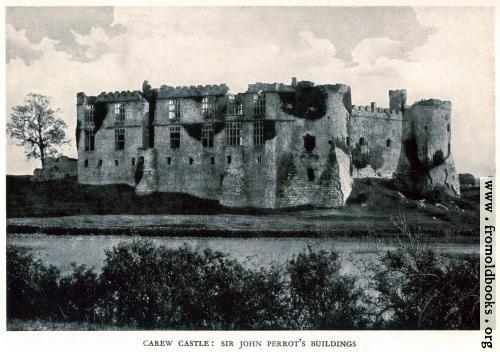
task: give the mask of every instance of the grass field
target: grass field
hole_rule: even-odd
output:
[[[132,187],[125,185],[92,186],[78,184],[76,178],[46,182],[31,182],[28,177],[7,176],[7,228],[9,233],[90,234],[132,234],[182,236],[205,236],[210,235],[240,237],[268,236],[291,237],[342,235],[391,235],[399,232],[393,221],[394,217],[403,216],[408,224],[429,235],[470,236],[478,233],[478,204],[473,193],[468,199],[444,199],[441,204],[408,198],[396,191],[391,181],[372,179],[356,180],[350,198],[343,209],[325,209],[301,208],[274,210],[225,208],[213,201],[176,193],[158,193],[144,197],[136,196]]]

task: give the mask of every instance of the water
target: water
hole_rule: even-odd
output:
[[[319,239],[303,238],[247,238],[153,237],[142,236],[141,239],[147,239],[158,245],[163,245],[170,248],[175,248],[186,244],[197,250],[208,248],[228,254],[248,267],[270,266],[272,264],[284,264],[309,246],[316,250],[333,250],[340,254],[342,272],[359,276],[362,270],[363,264],[371,260],[377,260],[379,254],[384,253],[388,250],[396,248],[395,242],[386,240],[353,238],[323,238]],[[42,259],[44,263],[54,265],[60,269],[63,274],[71,273],[71,263],[84,264],[99,271],[103,267],[105,256],[105,250],[111,248],[121,242],[131,242],[138,237],[122,236],[92,235],[86,236],[64,236],[33,234],[7,234],[7,243],[31,249],[35,256]],[[467,254],[479,254],[479,244],[433,243],[428,245],[439,253],[444,253],[452,255]]]

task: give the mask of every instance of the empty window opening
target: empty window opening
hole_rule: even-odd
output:
[[[346,137],[346,145],[349,146],[350,146],[350,138],[348,137]]]
[[[424,130],[427,130],[427,125],[424,125]]]
[[[171,157],[167,157],[167,165],[171,165]]]
[[[255,122],[253,128],[253,139],[254,145],[258,146],[260,145],[264,145],[264,127],[262,122]]]
[[[450,126],[451,125],[447,124],[447,131],[450,132]]]
[[[389,147],[393,144],[392,143],[391,139],[387,139],[386,144],[387,147]]]
[[[308,168],[307,171],[308,180],[311,182],[314,182],[315,180],[315,174],[313,169],[312,168]]]
[[[95,143],[95,138],[94,131],[92,130],[86,130],[85,133],[85,151],[94,151]]]
[[[256,162],[257,164],[261,164],[262,160],[262,157],[261,156],[257,156],[256,158]]]
[[[99,159],[97,163],[97,167],[99,168],[102,167],[102,159]]]
[[[180,126],[171,126],[170,129],[170,148],[172,149],[176,149],[180,148]]]
[[[115,103],[114,105],[114,109],[115,119],[117,122],[125,121],[125,104],[123,103]]]
[[[131,160],[131,165],[134,166],[136,165],[136,160],[137,159],[133,158]]]
[[[202,97],[202,116],[205,118],[214,118],[215,116],[216,102],[216,97],[212,96]]]
[[[316,144],[315,141],[315,137],[308,134],[307,134],[303,137],[304,143],[304,147],[306,151],[310,153],[311,152],[314,150]]]
[[[125,129],[123,128],[116,128],[115,131],[115,150],[122,150],[124,149],[125,141]]]
[[[226,144],[229,146],[241,146],[242,144],[242,123],[240,122],[230,122],[226,124]]]
[[[89,124],[89,123],[93,123],[94,121],[95,106],[92,104],[86,104],[85,107],[85,122]]]
[[[242,106],[239,102],[235,97],[234,95],[229,95],[228,101],[227,112],[228,115],[242,115],[243,111]]]
[[[207,147],[209,148],[213,147],[214,139],[214,131],[213,124],[204,124],[201,131],[202,143],[203,147]]]
[[[88,166],[88,160],[85,160],[84,163],[84,167],[87,168]]]
[[[113,161],[115,162],[115,166],[118,166],[119,165],[119,161],[116,159]]]
[[[213,166],[215,163],[215,158],[213,157],[210,158],[210,162]]]
[[[266,103],[265,94],[263,93],[261,94],[255,94],[253,98],[254,104],[254,115],[259,115],[257,116],[265,115],[265,107]]]
[[[448,155],[451,154],[451,145],[452,144],[448,143]]]
[[[193,165],[194,161],[193,158],[190,157],[189,160],[189,164],[192,165]]]
[[[169,119],[179,119],[180,117],[180,100],[178,99],[169,99],[168,102],[168,115]]]
[[[230,155],[226,157],[227,163],[227,164],[231,164],[232,160],[232,158]]]
[[[364,146],[366,143],[365,139],[363,138],[365,137],[361,137],[359,140],[359,146]]]

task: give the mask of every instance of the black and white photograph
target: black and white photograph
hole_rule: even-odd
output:
[[[483,226],[485,209],[491,212],[495,172],[495,7],[489,6],[355,6],[319,4],[312,6],[267,6],[200,4],[196,6],[137,5],[93,6],[70,2],[56,6],[6,4],[5,8],[5,118],[4,122],[5,206],[5,327],[7,334],[17,331],[119,331],[121,335],[142,331],[197,331],[201,334],[218,331],[293,331],[296,339],[235,339],[221,342],[207,338],[175,339],[139,339],[135,349],[218,351],[317,350],[371,350],[352,335],[311,339],[300,332],[419,331],[425,343],[425,331],[477,332],[476,347],[491,350],[492,334],[484,313],[483,277],[491,274],[494,289],[494,272],[480,263],[484,236],[487,255],[494,259],[494,224]],[[491,202],[483,208],[483,198]]]

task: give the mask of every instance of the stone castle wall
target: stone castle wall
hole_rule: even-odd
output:
[[[417,159],[424,160],[437,151],[446,149],[445,159],[449,157],[449,134],[450,106],[433,100],[406,107],[406,90],[389,91],[390,109],[352,105],[350,87],[342,84],[314,86],[312,82],[295,82],[291,85],[259,83],[249,85],[248,91],[229,97],[227,85],[178,87],[162,86],[147,93],[131,92],[102,93],[96,97],[88,97],[81,93],[77,94],[78,128],[78,178],[80,183],[91,184],[125,183],[135,187],[137,193],[143,195],[157,192],[187,193],[202,198],[217,200],[223,205],[233,207],[281,208],[302,205],[311,205],[319,207],[342,207],[351,191],[353,177],[393,177],[401,173],[408,175],[414,171],[412,158],[406,154],[406,142],[412,138],[417,145]],[[432,186],[445,182],[456,174],[451,157],[445,166],[446,177],[438,170],[427,179]],[[85,124],[84,104],[96,104],[102,116],[96,122],[99,126]],[[227,145],[228,123],[241,124],[241,145]],[[116,102],[125,102],[125,122],[118,125],[112,108]],[[125,146],[122,151],[115,148],[115,130],[118,126],[125,129]],[[93,151],[85,150],[85,133],[90,129],[95,130],[95,147]],[[202,145],[202,129],[209,124],[213,129],[213,144]],[[254,124],[263,124],[263,145],[254,145]],[[214,103],[213,115],[203,115],[203,97],[210,97]],[[254,99],[258,96],[265,99],[265,115],[256,115]],[[174,116],[169,115],[169,102],[173,98],[180,113]],[[242,105],[238,111],[227,110],[230,100]],[[178,132],[180,141],[178,146],[172,143],[172,132]],[[427,157],[418,151],[425,144]],[[440,139],[446,129],[447,137]]]
[[[402,129],[403,114],[401,110],[384,109],[373,107],[367,107],[353,106],[352,112],[349,122],[349,145],[351,149],[352,157],[353,161],[352,168],[353,177],[382,177],[391,178],[396,171],[398,164],[401,151]]]

